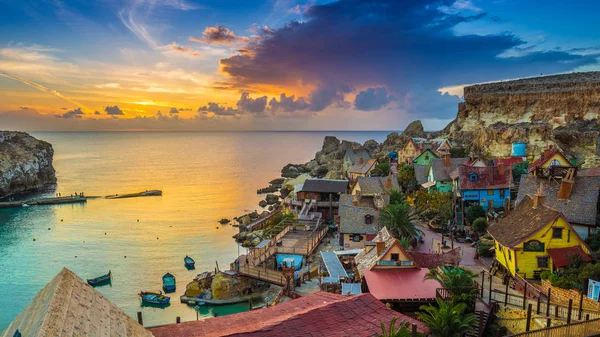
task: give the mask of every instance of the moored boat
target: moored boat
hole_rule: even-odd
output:
[[[195,267],[195,260],[190,257],[186,255],[186,257],[184,259],[185,266],[190,269],[194,269]]]
[[[139,295],[143,303],[154,305],[168,305],[170,301],[170,297],[163,295],[162,292],[158,293],[150,292],[143,292],[143,291],[139,293]]]
[[[167,273],[162,277],[163,285],[163,290],[167,293],[173,292],[176,291],[176,281],[175,276],[169,273]]]
[[[92,279],[87,279],[87,283],[92,286],[98,286],[110,283],[111,281],[112,274],[110,270],[109,273],[106,274]]]

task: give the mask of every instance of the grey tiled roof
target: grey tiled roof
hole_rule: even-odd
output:
[[[415,176],[418,183],[420,185],[428,181],[427,175],[428,176],[429,165],[424,165],[414,164],[414,166]]]
[[[386,181],[387,177],[361,177],[363,176],[357,178],[357,183],[360,187],[361,193],[364,196],[387,193],[386,186]],[[397,177],[396,175],[391,175],[391,186],[389,190],[400,190]]]
[[[351,149],[347,149],[345,152],[344,158],[349,160],[354,164],[358,162],[359,158],[361,158],[362,157],[365,161],[372,158],[371,154],[366,150],[362,149],[355,152]]]
[[[304,183],[302,187],[301,191],[306,192],[329,193],[343,193],[347,191],[349,182],[346,180],[322,179],[307,179]]]
[[[348,171],[348,172],[353,173],[364,174],[368,173],[371,168],[375,165],[376,161],[375,159],[364,159],[362,164],[361,165],[360,160],[355,163]]]
[[[600,191],[600,177],[584,177],[576,176],[571,195],[569,200],[558,200],[559,182],[552,181],[545,179],[540,179],[534,176],[528,175],[522,175],[517,198],[516,200],[517,204],[521,202],[526,195],[534,195],[542,183],[543,187],[543,195],[545,195],[545,204],[561,212],[570,223],[574,224],[595,225],[597,222],[597,207]]]
[[[466,164],[469,160],[469,158],[450,158],[451,164],[450,166],[445,166],[444,158],[435,158],[437,159],[432,159],[431,163],[431,167],[434,181],[451,181],[452,179],[450,175],[453,170],[457,169],[459,165]]]
[[[365,234],[376,234],[378,230],[379,216],[379,212],[375,209],[371,207],[357,206],[353,206],[352,201],[353,195],[345,194],[340,195],[339,209],[338,213],[340,217],[340,233]],[[368,225],[365,222],[365,215],[372,215],[373,219],[372,223]]]

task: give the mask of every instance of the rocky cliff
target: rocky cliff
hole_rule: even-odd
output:
[[[37,139],[24,132],[20,132],[0,131],[0,199],[17,193],[37,190],[48,184],[56,183],[55,171],[52,164],[54,151],[51,144]]]
[[[501,82],[483,84],[465,87],[464,92],[464,102],[459,104],[456,120],[446,129],[450,138],[470,149],[476,154],[488,157],[504,157],[510,155],[512,142],[522,141],[528,143],[527,152],[529,157],[537,156],[547,144],[555,145],[566,153],[573,155],[588,166],[600,165],[600,159],[597,147],[600,134],[600,72],[587,72],[548,76]]]

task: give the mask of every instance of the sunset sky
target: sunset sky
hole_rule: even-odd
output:
[[[449,1],[353,0],[323,1],[311,0],[0,0],[0,129],[43,130],[399,130],[415,119],[421,119],[428,130],[442,129],[455,115],[464,84],[566,72],[600,70],[600,41],[597,16],[600,11],[600,1],[575,1],[464,0]]]

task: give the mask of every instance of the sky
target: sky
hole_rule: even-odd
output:
[[[0,0],[0,114],[0,129],[73,131],[108,130],[220,131],[229,130],[400,130],[413,120],[420,119],[427,130],[440,130],[455,117],[463,86],[476,83],[568,72],[600,70],[600,40],[596,16],[600,9],[599,1],[434,0],[64,0]]]

